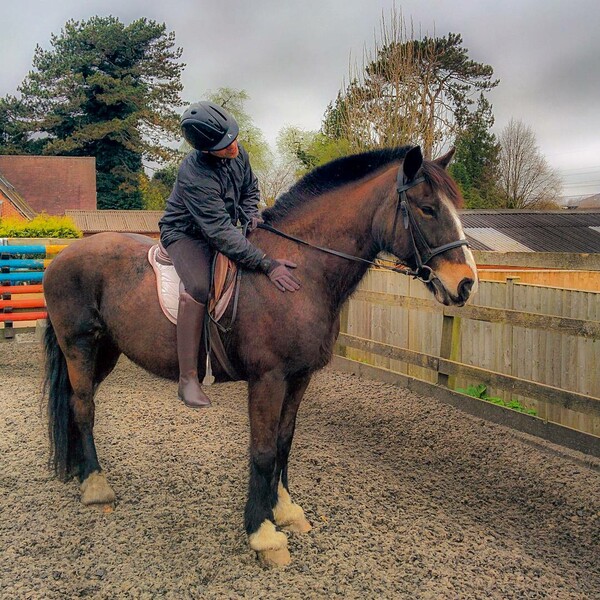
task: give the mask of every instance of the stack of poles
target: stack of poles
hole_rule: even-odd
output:
[[[25,325],[32,325],[38,320],[47,318],[47,314],[42,285],[44,270],[55,255],[63,249],[66,245],[12,245],[0,245],[0,323],[4,323],[4,339],[14,338],[15,332],[15,322]]]

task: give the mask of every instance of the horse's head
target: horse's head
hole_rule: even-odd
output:
[[[382,228],[387,234],[383,241],[384,249],[395,255],[423,281],[438,301],[446,305],[463,306],[476,289],[478,280],[476,266],[465,237],[457,210],[463,201],[456,185],[445,171],[455,150],[433,161],[424,161],[419,146],[408,151],[398,172],[395,192],[386,204],[385,217],[386,225]]]

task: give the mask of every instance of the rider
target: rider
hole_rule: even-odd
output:
[[[210,402],[198,380],[198,357],[210,285],[210,264],[215,251],[221,252],[242,268],[264,272],[279,290],[294,292],[301,285],[288,268],[296,268],[295,264],[287,260],[271,258],[245,238],[236,226],[239,220],[252,231],[261,221],[258,210],[260,195],[258,184],[250,165],[248,154],[237,139],[239,128],[233,116],[223,108],[211,102],[201,101],[188,107],[182,115],[180,123],[184,138],[195,149],[182,161],[174,187],[167,201],[165,213],[160,221],[160,241],[170,257],[184,287],[180,293],[177,327],[177,349],[180,372],[178,394],[186,405],[193,408],[209,406]]]

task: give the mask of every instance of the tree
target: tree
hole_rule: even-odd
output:
[[[435,150],[454,138],[458,130],[457,116],[463,114],[473,103],[473,96],[490,90],[498,84],[498,80],[493,80],[493,67],[470,60],[460,34],[450,33],[446,36],[415,39],[414,32],[408,33],[402,16],[392,10],[391,24],[382,21],[382,39],[376,43],[374,58],[367,56],[363,68],[350,76],[350,84],[338,96],[326,115],[324,132],[331,137],[342,137],[348,139],[354,151],[383,146],[394,146],[418,142],[422,147],[426,158],[431,158]]]
[[[482,94],[478,101],[477,108],[474,112],[468,111],[458,115],[457,119],[461,128],[456,138],[455,143],[456,152],[449,171],[460,186],[467,208],[492,208],[498,206],[499,200],[499,192],[497,183],[498,175],[498,158],[500,147],[495,135],[490,130],[494,123],[490,104]]]
[[[280,131],[277,143],[280,154],[287,157],[289,161],[295,162],[297,177],[301,176],[318,166],[340,157],[345,156],[351,153],[349,142],[343,138],[332,138],[320,131],[307,131],[294,127],[286,127]]]
[[[141,208],[140,179],[144,160],[165,161],[174,155],[168,144],[178,133],[178,118],[173,109],[180,104],[179,95],[182,89],[180,78],[184,64],[179,62],[182,50],[175,47],[174,33],[167,33],[166,26],[144,18],[137,20],[126,26],[113,16],[107,17],[93,17],[87,21],[68,21],[60,35],[51,35],[51,50],[45,51],[39,45],[35,50],[33,68],[19,88],[21,99],[7,98],[3,104],[8,107],[9,119],[0,117],[0,122],[17,124],[1,141],[0,152],[17,148],[22,152],[79,156],[92,156],[96,157],[98,208]]]
[[[521,121],[512,119],[500,134],[499,175],[499,182],[503,207],[513,209],[558,207],[562,187],[560,177],[550,166],[537,147],[535,134],[532,129]]]
[[[249,154],[253,170],[260,172],[268,167],[272,158],[269,147],[262,132],[254,123],[251,117],[246,111],[245,104],[250,98],[245,90],[238,90],[231,88],[225,87],[219,89],[215,92],[209,92],[207,96],[209,100],[221,106],[230,112],[235,118],[238,123],[240,129],[239,138],[243,145]]]
[[[143,208],[147,210],[164,210],[166,205],[166,201],[172,190],[176,178],[178,166],[174,161],[164,167],[154,171],[152,177],[148,177],[145,172],[140,174],[140,189],[142,200]]]

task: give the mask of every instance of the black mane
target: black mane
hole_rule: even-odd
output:
[[[317,168],[306,175],[293,185],[290,190],[278,198],[274,206],[262,212],[263,218],[268,222],[276,222],[282,219],[306,200],[340,187],[351,182],[356,181],[392,162],[403,160],[411,145],[397,148],[376,150],[340,158]]]

